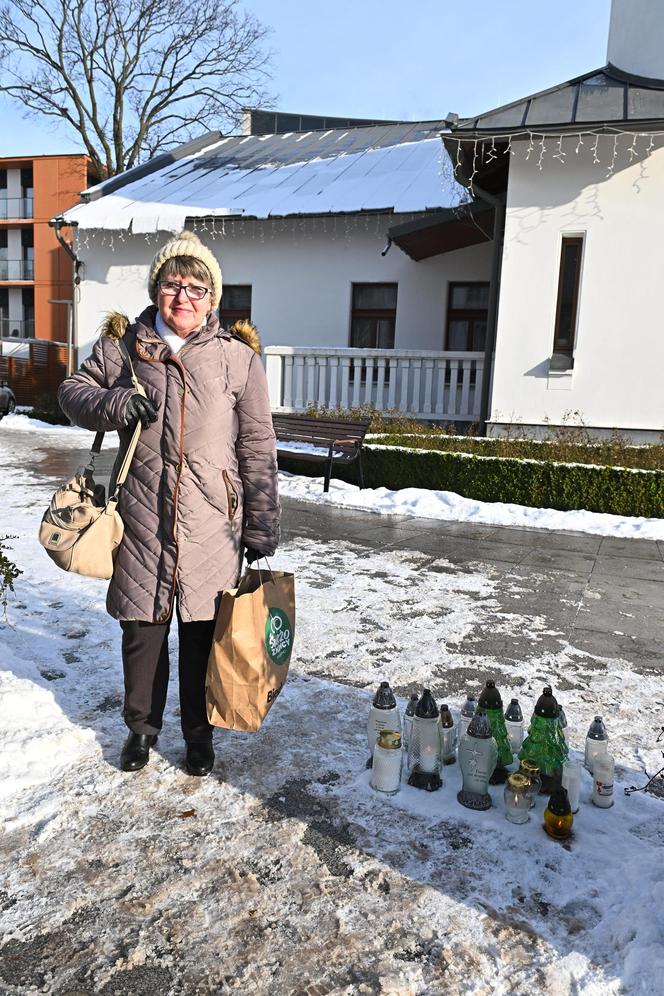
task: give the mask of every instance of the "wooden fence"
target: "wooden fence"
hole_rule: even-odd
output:
[[[47,340],[23,340],[18,351],[15,341],[0,340],[0,379],[7,381],[14,392],[18,405],[33,405],[42,394],[55,397],[59,386],[66,376],[66,366],[67,348],[65,344],[51,342]]]

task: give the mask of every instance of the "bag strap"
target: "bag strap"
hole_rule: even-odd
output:
[[[124,483],[140,436],[141,424],[139,420],[125,455],[117,480],[117,486],[113,498],[117,497],[118,487]],[[142,396],[146,397],[146,392],[137,377],[129,351],[122,339],[114,339],[120,353],[129,370],[133,386],[136,392]],[[94,460],[101,450],[105,432],[97,432],[92,445],[87,469],[94,470]]]

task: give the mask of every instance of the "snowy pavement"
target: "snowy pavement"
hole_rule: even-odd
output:
[[[628,994],[657,992],[664,965],[664,801],[641,793],[625,798],[622,789],[659,765],[655,739],[664,715],[661,672],[653,649],[664,641],[664,564],[660,544],[567,534],[540,547],[537,532],[456,525],[375,517],[302,502],[286,501],[283,545],[273,564],[297,574],[298,621],[291,675],[263,730],[255,735],[216,731],[217,766],[209,779],[185,775],[174,686],[158,746],[145,770],[129,776],[116,767],[122,739],[119,628],[104,612],[105,584],[59,573],[36,543],[37,522],[53,489],[91,435],[68,430],[23,430],[0,423],[0,535],[14,532],[13,555],[23,571],[0,636],[0,746],[3,874],[0,883],[0,993],[153,995],[222,993],[329,994],[547,993]],[[596,711],[605,717],[617,763],[616,806],[605,812],[590,805],[590,777],[584,773],[581,807],[570,842],[555,844],[541,830],[542,797],[528,825],[515,827],[504,820],[501,787],[492,788],[493,810],[472,814],[457,804],[458,765],[444,770],[444,788],[431,796],[405,786],[392,798],[379,797],[368,785],[365,726],[371,688],[387,677],[402,699],[425,682],[454,709],[493,675],[505,700],[517,694],[527,715],[545,682],[551,681],[566,710],[576,753]]]

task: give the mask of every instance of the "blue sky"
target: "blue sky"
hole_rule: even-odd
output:
[[[272,29],[270,46],[273,51],[273,89],[279,109],[297,112],[417,120],[443,118],[451,110],[467,117],[555,84],[605,64],[610,0],[475,0],[464,5],[455,0],[340,0],[329,3],[306,0],[246,0],[244,6]],[[82,148],[63,126],[56,128],[21,117],[18,109],[2,99],[0,109],[3,119],[0,155],[72,152]]]

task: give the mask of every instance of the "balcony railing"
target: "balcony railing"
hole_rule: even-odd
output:
[[[269,346],[264,349],[272,409],[294,412],[316,407],[348,409],[368,405],[379,411],[397,410],[415,418],[430,421],[477,421],[480,413],[481,386],[484,355],[480,352],[469,352]]]
[[[6,339],[29,339],[34,338],[34,326],[35,324],[33,319],[25,320],[15,320],[0,315],[0,337]]]
[[[0,280],[9,281],[25,281],[34,279],[34,261],[23,259],[0,259]]]
[[[0,219],[24,219],[33,217],[33,211],[34,203],[32,197],[20,197],[16,198],[4,197],[0,197]]]

